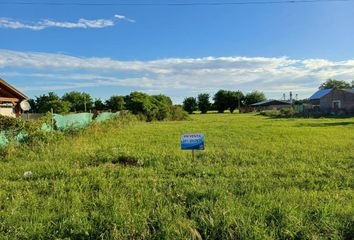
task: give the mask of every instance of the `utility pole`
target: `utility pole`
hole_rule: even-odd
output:
[[[87,112],[86,98],[86,96],[84,96],[84,111]]]

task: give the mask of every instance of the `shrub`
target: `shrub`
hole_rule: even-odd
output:
[[[169,120],[176,121],[184,120],[188,119],[188,113],[183,110],[182,107],[178,106],[171,106],[170,109],[170,116]]]
[[[196,98],[192,97],[188,97],[184,99],[183,104],[183,109],[189,113],[190,114],[191,114],[198,109],[198,106]]]
[[[275,109],[271,110],[264,110],[260,112],[260,115],[271,117],[278,117],[280,115],[280,111]]]
[[[4,131],[6,138],[10,140],[10,142],[18,142],[30,144],[36,144],[39,142],[48,142],[50,139],[59,137],[61,133],[51,133],[42,130],[42,124],[50,124],[51,120],[51,115],[52,114],[48,113],[41,118],[34,122],[30,121],[22,120],[22,119],[3,116],[0,115],[0,131]]]
[[[283,108],[285,109],[281,109],[280,112],[281,116],[288,117],[294,116],[297,112],[295,109],[291,108]]]
[[[269,110],[265,110],[260,112],[260,114],[264,116],[275,117],[282,117],[286,118],[288,117],[292,117],[296,116],[298,112],[295,109],[291,108],[283,108],[285,109],[276,110],[278,109]]]

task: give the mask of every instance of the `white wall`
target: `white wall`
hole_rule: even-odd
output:
[[[0,107],[0,115],[12,117],[16,117],[15,111],[14,108],[8,108]]]

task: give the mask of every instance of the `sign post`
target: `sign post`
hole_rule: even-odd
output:
[[[195,156],[195,150],[204,150],[205,148],[204,134],[200,133],[196,133],[198,134],[182,134],[181,139],[181,149],[184,150],[192,150],[192,156],[194,162]]]

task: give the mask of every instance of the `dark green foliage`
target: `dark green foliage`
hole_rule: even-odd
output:
[[[320,90],[327,89],[343,89],[354,88],[354,80],[350,85],[350,83],[345,81],[332,79],[328,79],[327,81],[321,84],[319,88]]]
[[[257,91],[253,91],[250,93],[246,94],[244,102],[245,102],[245,105],[249,105],[248,106],[252,104],[266,100],[266,98],[263,92]]]
[[[28,99],[28,103],[29,103],[31,108],[29,112],[34,113],[38,112],[37,104],[36,103],[35,99]]]
[[[231,113],[233,113],[236,108],[240,108],[243,104],[244,98],[244,94],[240,91],[229,91],[227,92],[228,98],[228,106]]]
[[[216,108],[219,113],[222,113],[229,108],[228,91],[224,90],[219,90],[214,96],[213,101],[214,99],[214,104]]]
[[[71,108],[70,110],[74,112],[78,112],[76,111],[82,112],[90,110],[93,106],[93,102],[92,97],[88,93],[72,91],[63,95],[62,100],[65,101],[70,102],[71,104]]]
[[[125,103],[126,109],[130,111],[134,114],[142,114],[146,115],[152,110],[153,106],[151,99],[151,97],[147,94],[139,92],[132,92],[131,94],[125,97]]]
[[[184,99],[183,104],[183,109],[189,113],[190,114],[191,114],[198,109],[198,106],[196,98],[192,97],[188,97]]]
[[[71,103],[67,101],[62,100],[58,95],[53,92],[49,92],[48,95],[42,95],[38,97],[36,97],[35,104],[35,108],[37,112],[42,113],[51,112],[52,108],[54,113],[65,113],[69,112],[71,107]],[[33,105],[33,100],[32,103]]]
[[[232,114],[236,108],[238,108],[243,105],[244,97],[243,93],[240,91],[235,91],[219,90],[214,96],[214,105],[216,109],[219,113],[223,113],[225,110],[229,110]]]
[[[207,112],[210,108],[211,104],[209,100],[210,96],[208,95],[210,94],[204,93],[198,95],[198,108],[201,112],[203,114],[207,113]]]
[[[173,104],[171,98],[165,95],[159,94],[161,95],[152,95],[151,97],[157,101],[165,105],[171,105]]]
[[[159,95],[151,96],[147,94],[139,92],[134,92],[129,95],[125,97],[125,105],[126,109],[130,111],[134,114],[142,116],[148,121],[159,120],[167,120],[173,118],[173,120],[183,120],[185,116],[181,114],[179,114],[177,109],[173,107],[171,99],[168,97],[163,95]],[[183,117],[183,119],[176,119],[180,117]]]
[[[101,111],[106,109],[107,107],[104,102],[100,99],[95,99],[94,104],[93,102],[93,107],[96,111],[97,110]]]
[[[106,102],[106,104],[107,108],[113,111],[119,111],[124,110],[125,103],[124,98],[123,96],[111,96]]]

